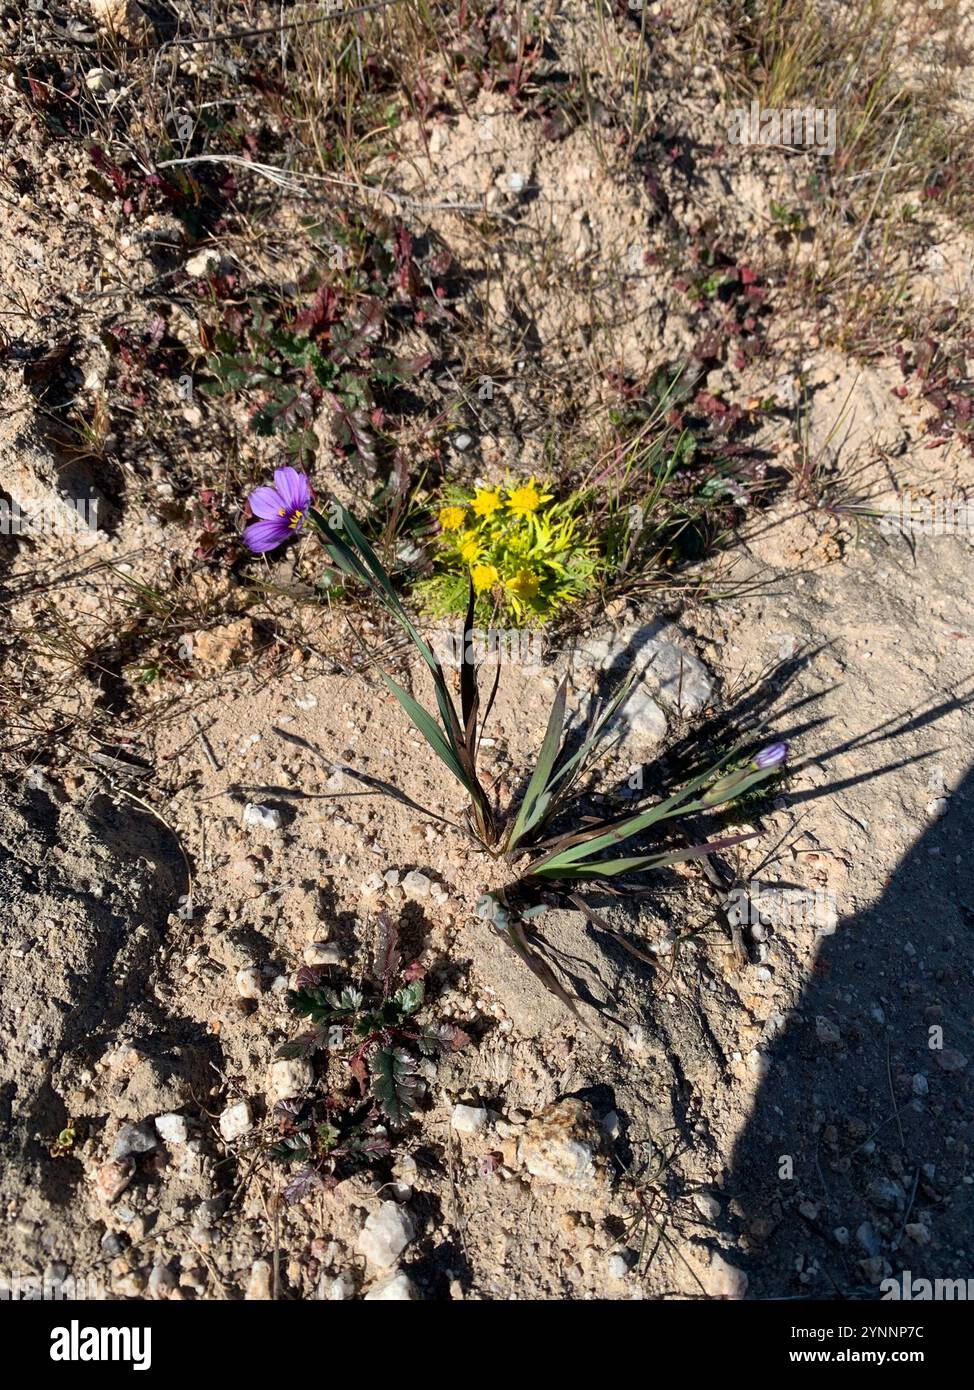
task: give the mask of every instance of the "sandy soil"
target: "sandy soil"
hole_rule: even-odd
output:
[[[972,828],[971,534],[902,537],[785,491],[746,519],[732,545],[696,569],[712,600],[620,599],[586,632],[547,643],[544,668],[506,667],[484,750],[489,781],[508,799],[541,739],[558,674],[573,669],[573,709],[600,678],[596,642],[658,623],[695,675],[693,699],[649,679],[656,711],[604,768],[595,796],[622,799],[635,767],[676,775],[688,758],[748,720],[791,742],[791,768],[755,840],[723,857],[734,902],[695,868],[670,872],[645,899],[603,906],[608,920],[656,963],[637,960],[574,911],[552,910],[538,928],[586,1003],[572,1016],[472,913],[499,870],[460,834],[360,790],[335,767],[350,762],[452,820],[460,811],[453,788],[359,652],[347,609],[307,601],[315,560],[290,550],[268,576],[295,599],[287,619],[256,589],[199,561],[194,530],[166,513],[182,459],[219,491],[229,444],[252,471],[278,463],[273,443],[244,433],[238,416],[164,382],[168,413],[118,407],[106,457],[68,451],[24,362],[70,340],[73,351],[58,390],[87,406],[104,394],[109,365],[100,333],[123,317],[143,329],[193,250],[164,218],[139,224],[93,189],[81,148],[50,140],[6,91],[7,140],[33,170],[30,190],[0,206],[8,338],[0,444],[0,487],[27,510],[80,488],[103,503],[100,535],[2,537],[7,669],[30,632],[45,635],[42,685],[23,674],[0,818],[5,984],[1,999],[3,1268],[88,1278],[92,1291],[112,1298],[356,1298],[405,1271],[411,1297],[494,1299],[872,1297],[889,1275],[970,1271],[972,1252],[972,921],[965,869]],[[706,133],[722,89],[717,67],[693,68],[675,94],[666,63],[656,76],[660,120],[701,141],[692,179],[673,168],[654,197],[582,128],[556,144],[492,93],[425,134],[407,124],[383,180],[416,222],[448,243],[472,286],[457,310],[498,386],[495,412],[477,434],[478,465],[488,477],[541,468],[546,448],[567,446],[579,420],[605,410],[605,372],[645,376],[674,357],[693,358],[714,326],[680,289],[672,254],[710,223],[744,263],[761,264],[774,237],[769,210],[800,178],[795,165],[765,152],[730,162]],[[368,979],[383,911],[400,922],[404,951],[425,963],[431,1014],[469,1032],[472,1045],[422,1070],[420,1111],[398,1136],[388,1166],[287,1205],[283,1170],[268,1159],[277,1048],[299,1030],[285,997],[299,967],[324,957],[336,985]],[[930,434],[935,408],[909,390],[893,354],[864,366],[833,349],[781,289],[781,307],[743,329],[704,383],[736,400],[777,399],[754,444],[779,465],[793,459],[798,372],[809,392],[804,449],[860,500],[969,495],[974,475],[963,441]],[[203,597],[188,640],[166,678],[139,688],[110,640],[138,582]],[[970,286],[970,238],[948,223],[935,227],[914,291],[963,305]],[[315,190],[297,204],[275,194],[260,228],[220,252],[291,265],[297,220],[326,198]],[[373,614],[354,613],[356,633],[423,692],[423,676]],[[397,1222],[409,1239],[387,1262],[362,1232]],[[186,294],[172,293],[166,314],[176,336],[196,331]],[[481,203],[493,231],[486,237],[448,205]],[[244,1100],[248,1123],[232,1138],[220,1117]],[[273,829],[249,822],[253,804],[277,813]],[[318,483],[337,481],[323,448]]]

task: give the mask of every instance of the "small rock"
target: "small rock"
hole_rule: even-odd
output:
[[[164,1299],[169,1297],[178,1284],[175,1274],[168,1264],[158,1263],[153,1266],[148,1282],[148,1291],[151,1298],[158,1299]]]
[[[867,1194],[871,1202],[879,1209],[889,1211],[897,1209],[903,1203],[903,1192],[897,1183],[885,1178],[877,1178],[870,1182],[867,1189]]]
[[[110,90],[113,84],[113,73],[101,67],[94,67],[87,72],[85,79],[85,84],[92,93],[97,95]]]
[[[455,1104],[451,1116],[451,1125],[456,1133],[466,1136],[472,1136],[482,1132],[487,1122],[487,1112],[485,1108],[459,1104]]]
[[[109,1160],[97,1170],[95,1184],[98,1195],[107,1205],[115,1202],[128,1185],[135,1171],[135,1161],[130,1157]]]
[[[949,800],[945,797],[939,797],[933,799],[926,804],[925,811],[928,816],[933,819],[940,819],[947,815],[949,808]]]
[[[927,1077],[922,1073],[916,1073],[912,1079],[912,1090],[914,1095],[920,1097],[929,1095],[929,1085]]]
[[[927,1226],[922,1223],[917,1222],[913,1223],[907,1223],[904,1228],[904,1232],[906,1236],[917,1244],[924,1245],[929,1244],[931,1240],[931,1234]]]
[[[201,278],[211,275],[220,267],[220,255],[212,248],[205,248],[186,261],[184,267],[187,274],[194,278]]]
[[[875,1232],[870,1223],[864,1222],[856,1229],[856,1239],[860,1246],[871,1257],[879,1254],[880,1244]]]
[[[267,1301],[272,1299],[272,1268],[270,1262],[265,1260],[257,1260],[252,1265],[245,1293],[245,1300],[250,1301]]]
[[[431,881],[427,876],[416,870],[411,870],[402,878],[402,887],[407,896],[414,898],[426,898],[430,893]]]
[[[254,1000],[258,999],[262,992],[262,978],[259,970],[254,967],[247,967],[236,971],[235,982],[238,995],[243,999]]]
[[[720,1202],[711,1194],[697,1191],[693,1196],[693,1202],[703,1217],[709,1221],[715,1222],[719,1219],[721,1212]]]
[[[249,1103],[245,1099],[226,1107],[219,1117],[219,1128],[222,1136],[227,1142],[231,1142],[249,1133],[252,1127],[252,1117]]]
[[[249,803],[245,806],[244,815],[244,824],[251,827],[257,827],[272,831],[280,829],[282,822],[281,814],[277,809],[257,804]]]
[[[816,1036],[820,1042],[830,1045],[835,1045],[841,1042],[841,1033],[838,1027],[820,1014],[815,1020]]]
[[[268,1077],[268,1095],[272,1101],[294,1099],[304,1094],[311,1085],[314,1078],[314,1073],[310,1062],[302,1058],[288,1058],[277,1060],[270,1065]]]
[[[711,1254],[710,1265],[704,1273],[703,1281],[707,1292],[712,1297],[736,1300],[743,1299],[747,1293],[748,1277],[744,1272],[729,1263],[716,1251]]]
[[[946,1048],[936,1053],[937,1064],[945,1072],[955,1072],[963,1070],[968,1066],[968,1058],[956,1049]]]
[[[314,941],[306,945],[303,952],[303,959],[308,966],[331,966],[341,964],[342,954],[338,944],[322,941]]]
[[[154,1123],[157,1134],[167,1145],[182,1145],[187,1142],[189,1135],[187,1122],[185,1117],[176,1113],[162,1114],[156,1117]]]
[[[622,1126],[620,1118],[616,1110],[611,1110],[602,1118],[602,1131],[607,1140],[613,1141],[618,1139],[621,1135],[622,1131]]]
[[[555,1184],[587,1188],[592,1186],[597,1175],[597,1157],[601,1151],[601,1137],[598,1125],[589,1107],[576,1099],[565,1099],[550,1106],[528,1121],[517,1144],[518,1159],[532,1175]]]
[[[255,643],[255,632],[251,619],[243,618],[230,624],[202,630],[192,634],[191,643],[192,659],[214,670],[227,671],[252,654]]]
[[[379,1268],[389,1268],[394,1264],[404,1248],[415,1236],[415,1227],[409,1212],[392,1201],[382,1202],[378,1210],[369,1215],[359,1236],[358,1247],[369,1263]]]
[[[616,1280],[624,1279],[629,1273],[632,1266],[631,1257],[626,1253],[615,1253],[609,1256],[607,1263],[607,1271],[610,1278]]]
[[[359,887],[360,894],[371,898],[381,892],[384,886],[384,881],[382,875],[377,871],[373,871],[360,882]]]
[[[149,17],[136,0],[89,0],[89,6],[96,21],[113,33],[120,35],[133,43],[140,44],[148,41],[154,33],[154,27]]]
[[[137,1125],[123,1124],[119,1130],[113,1145],[112,1153],[115,1159],[122,1159],[137,1154],[149,1152],[157,1146],[158,1137],[151,1122],[146,1121]]]
[[[355,1290],[355,1282],[349,1273],[342,1273],[334,1277],[322,1275],[319,1281],[316,1293],[316,1299],[330,1301],[347,1301],[354,1298]]]
[[[145,1275],[139,1270],[133,1270],[123,1275],[113,1283],[113,1290],[119,1297],[136,1299],[143,1295],[146,1285]]]
[[[365,1295],[364,1301],[420,1301],[420,1295],[413,1281],[404,1272],[396,1272],[373,1286]]]

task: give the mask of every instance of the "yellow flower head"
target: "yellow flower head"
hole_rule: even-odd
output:
[[[459,542],[459,554],[464,563],[471,565],[478,559],[480,552],[480,543],[475,535],[468,533],[458,538]]]
[[[508,494],[508,508],[513,515],[523,517],[534,513],[543,502],[549,499],[542,493],[532,479],[527,483],[510,490]]]
[[[457,530],[463,525],[465,518],[465,508],[455,505],[449,505],[439,511],[438,518],[443,531],[452,531]]]
[[[498,582],[499,575],[495,566],[491,564],[478,564],[473,566],[471,573],[475,591],[479,593],[491,588]]]
[[[515,596],[521,599],[529,599],[534,597],[538,592],[540,585],[539,579],[530,570],[520,570],[514,578],[508,581],[508,588]]]
[[[498,489],[480,489],[475,492],[472,504],[474,513],[480,517],[489,517],[503,504]]]

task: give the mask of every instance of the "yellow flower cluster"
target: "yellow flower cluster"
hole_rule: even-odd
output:
[[[593,568],[591,545],[578,537],[569,505],[555,503],[551,493],[533,477],[496,487],[478,487],[471,495],[453,487],[438,512],[444,572],[427,583],[434,601],[439,602],[449,592],[454,601],[471,579],[476,594],[492,607],[508,611],[516,620],[544,621],[560,603],[568,601],[584,588]]]

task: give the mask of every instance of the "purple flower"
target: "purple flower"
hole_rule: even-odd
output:
[[[781,764],[786,758],[788,751],[788,745],[784,742],[778,742],[767,746],[758,752],[753,760],[754,766],[761,770],[765,770]]]
[[[267,486],[256,489],[248,498],[253,513],[260,519],[245,529],[243,539],[253,553],[263,553],[274,549],[300,532],[313,496],[310,484],[305,475],[289,466],[275,470],[273,487]]]

